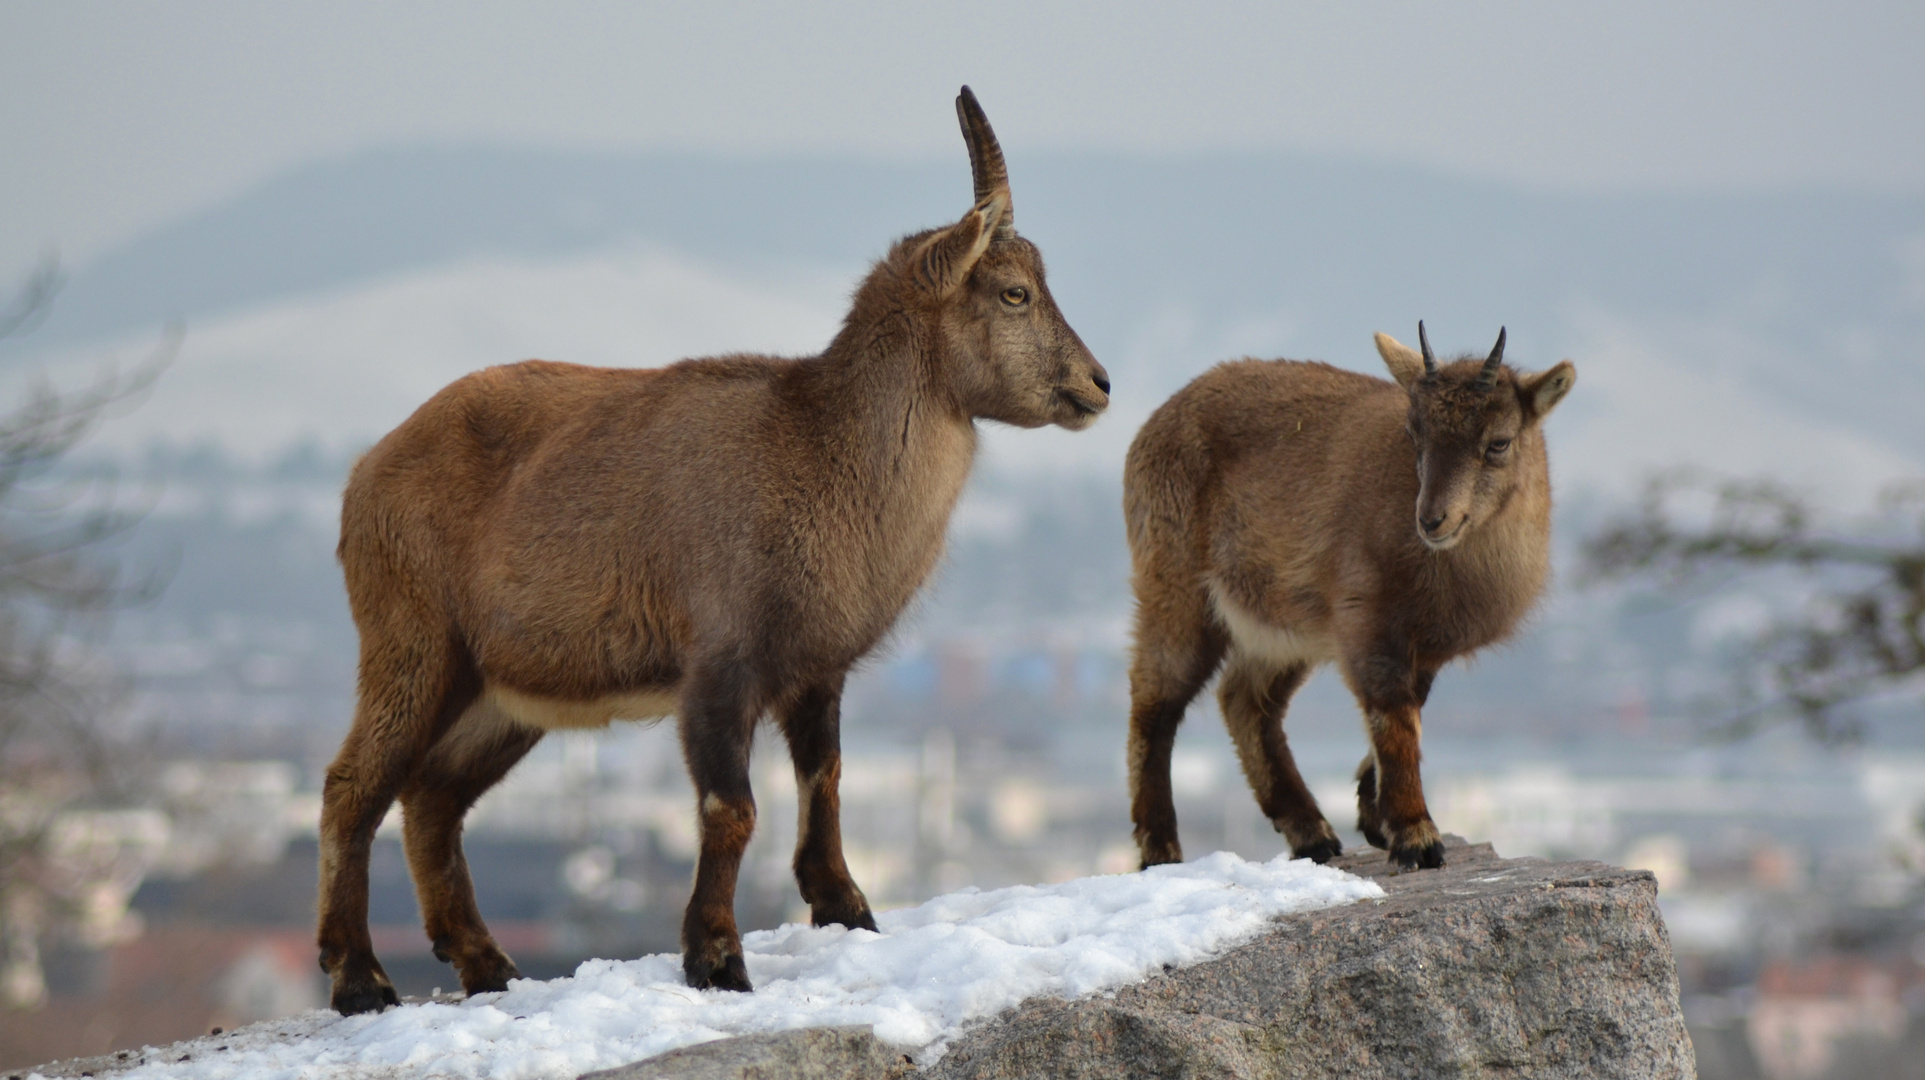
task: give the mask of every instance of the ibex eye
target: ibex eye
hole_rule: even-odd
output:
[[[1027,301],[1029,295],[1025,287],[1016,286],[1004,290],[1001,295],[1004,302],[1013,306],[1019,306]]]
[[[1499,455],[1505,452],[1511,446],[1511,439],[1493,440],[1487,447],[1487,452],[1492,455]]]

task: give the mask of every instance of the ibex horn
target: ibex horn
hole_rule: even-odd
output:
[[[1501,327],[1497,340],[1491,352],[1486,360],[1474,385],[1476,389],[1487,391],[1494,388],[1499,368],[1502,362],[1506,338],[1506,329]]]
[[[956,101],[957,111],[971,160],[975,194],[977,203],[1000,191],[1004,196],[1005,208],[995,233],[996,239],[1006,239],[1014,236],[1012,203],[1008,191],[1009,186],[1006,165],[996,137],[984,112],[970,88],[964,84]]]
[[[1438,370],[1436,358],[1428,341],[1424,323],[1420,319],[1419,326],[1419,336],[1422,358],[1424,363],[1426,376],[1434,376]]]

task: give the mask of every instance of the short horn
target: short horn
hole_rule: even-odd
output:
[[[971,161],[975,195],[977,203],[999,192],[1004,195],[1005,207],[995,235],[998,239],[1014,236],[1013,207],[1008,192],[1009,186],[1006,165],[998,142],[985,113],[970,88],[964,84],[956,101],[956,107]]]
[[[1422,357],[1426,376],[1434,376],[1438,370],[1436,358],[1428,341],[1424,323],[1420,319],[1419,326],[1419,337]]]
[[[1491,352],[1486,360],[1474,385],[1476,389],[1488,391],[1494,387],[1499,369],[1502,363],[1506,339],[1506,329],[1501,327],[1497,340]]]

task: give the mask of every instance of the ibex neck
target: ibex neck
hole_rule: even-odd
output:
[[[973,429],[970,419],[940,375],[942,366],[925,334],[919,334],[908,316],[900,316],[873,327],[847,326],[814,365],[810,388],[817,398],[818,422],[844,440],[849,451],[876,455],[880,462],[902,465],[902,458],[930,449],[922,443],[943,430]]]
[[[866,349],[854,357],[833,352],[800,366],[799,406],[812,442],[815,475],[804,482],[816,485],[817,527],[835,545],[818,570],[824,581],[833,582],[840,597],[869,597],[873,621],[863,623],[853,642],[866,650],[923,582],[939,557],[948,521],[972,465],[976,446],[975,426],[933,378],[932,365],[912,349]]]

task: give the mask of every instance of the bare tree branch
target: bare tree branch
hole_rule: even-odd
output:
[[[45,996],[38,965],[39,939],[85,916],[74,866],[64,866],[50,839],[62,816],[79,807],[111,803],[128,780],[129,746],[111,729],[123,687],[118,679],[92,660],[83,643],[109,612],[157,593],[161,577],[127,573],[106,547],[137,524],[145,508],[125,505],[113,483],[59,476],[60,464],[116,407],[146,392],[176,354],[183,334],[171,326],[152,355],[126,372],[110,367],[79,389],[61,391],[46,379],[32,385],[18,405],[0,415],[0,1005],[32,1007]],[[0,338],[29,331],[42,320],[63,276],[51,258],[33,272],[15,298],[0,309]]]
[[[1748,659],[1734,681],[1736,706],[1720,725],[1724,735],[1746,735],[1780,715],[1792,715],[1815,737],[1832,743],[1862,738],[1864,727],[1844,712],[1848,704],[1889,692],[1909,690],[1925,679],[1925,481],[1902,482],[1883,491],[1871,516],[1851,524],[1826,522],[1810,503],[1783,485],[1767,480],[1716,479],[1688,470],[1652,476],[1635,510],[1596,532],[1584,542],[1585,575],[1594,580],[1643,578],[1671,585],[1773,570],[1797,574],[1810,595],[1799,614],[1775,619],[1753,637]]]
[[[50,309],[52,299],[65,282],[56,258],[48,254],[29,276],[15,297],[4,309],[0,309],[0,339],[22,333],[26,333],[37,327]]]

